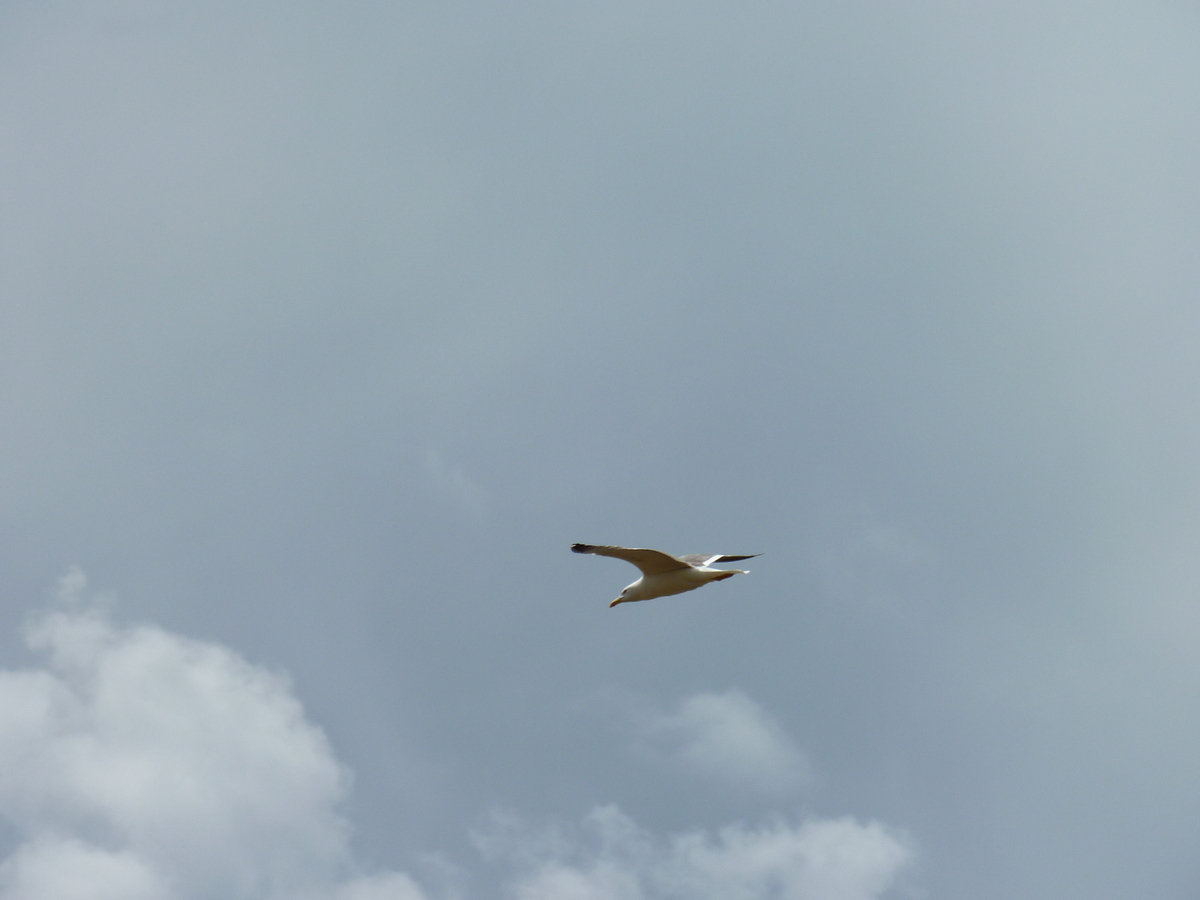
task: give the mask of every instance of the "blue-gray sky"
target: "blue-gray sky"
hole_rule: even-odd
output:
[[[11,775],[0,789],[3,900],[68,897],[47,873],[80,870],[119,897],[561,898],[792,897],[804,900],[1194,897],[1200,889],[1200,582],[1195,562],[1200,530],[1200,263],[1200,15],[1183,3],[525,3],[258,3],[64,0],[0,8],[0,752]],[[739,577],[688,595],[607,609],[635,571],[618,561],[570,555],[571,541],[762,555]],[[199,787],[152,809],[119,773],[162,771]],[[250,803],[242,769],[283,772]],[[833,881],[818,878],[821,847],[843,861]],[[202,828],[177,811],[205,796]],[[235,840],[245,859],[212,868]]]

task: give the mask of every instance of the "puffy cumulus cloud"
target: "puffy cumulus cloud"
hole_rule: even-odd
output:
[[[0,879],[5,900],[143,900],[157,900],[172,896],[166,881],[133,853],[119,850],[105,850],[70,837],[43,835],[24,844],[0,868]]]
[[[528,830],[511,816],[498,816],[476,835],[476,842],[487,855],[509,861],[520,870],[512,892],[520,900],[673,900],[878,900],[896,884],[898,876],[913,857],[909,839],[875,822],[863,824],[850,819],[813,819],[794,825],[779,817],[755,829],[736,823],[714,833],[698,831],[658,840],[613,805],[594,809],[578,833],[567,835],[562,829]]]
[[[722,693],[701,693],[684,700],[675,711],[664,714],[641,713],[638,718],[638,742],[643,749],[677,763],[693,774],[716,780],[736,789],[748,789],[767,794],[783,793],[796,787],[807,778],[808,768],[804,757],[778,723],[757,703],[741,691],[732,689]]]
[[[117,627],[99,610],[77,608],[42,614],[28,627],[28,643],[48,656],[44,669],[0,672],[0,812],[20,830],[24,840],[0,866],[0,899],[13,900],[247,898],[314,900],[419,900],[423,893],[402,873],[354,877],[347,845],[348,826],[336,809],[349,784],[323,733],[308,721],[284,677],[250,664],[220,645],[187,639],[155,627]],[[82,591],[82,575],[74,571],[61,584],[69,595]]]

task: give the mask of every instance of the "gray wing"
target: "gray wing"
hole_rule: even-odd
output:
[[[678,557],[683,561],[695,567],[703,567],[711,565],[715,563],[725,563],[738,561],[753,558],[762,554],[742,555],[717,555],[694,554]]]
[[[608,546],[598,546],[575,543],[571,548],[573,552],[613,557],[627,561],[635,565],[646,575],[655,575],[688,568],[691,563],[657,550]]]

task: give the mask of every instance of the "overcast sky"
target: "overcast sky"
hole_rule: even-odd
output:
[[[1,900],[731,900],[1191,899],[1200,894],[1200,165],[1200,13],[1183,2],[652,3],[18,0],[0,5],[0,884]],[[743,575],[686,595],[607,608],[637,571],[619,560],[571,555],[572,541],[760,556]]]

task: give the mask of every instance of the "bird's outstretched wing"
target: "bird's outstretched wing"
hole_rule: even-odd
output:
[[[619,547],[615,546],[598,546],[575,543],[571,548],[573,552],[613,557],[627,561],[635,565],[646,575],[655,575],[688,568],[691,563],[657,550]]]
[[[679,559],[693,566],[699,567],[703,567],[718,563],[725,563],[738,561],[753,558],[762,554],[742,555],[724,555],[692,554],[679,557]]]

